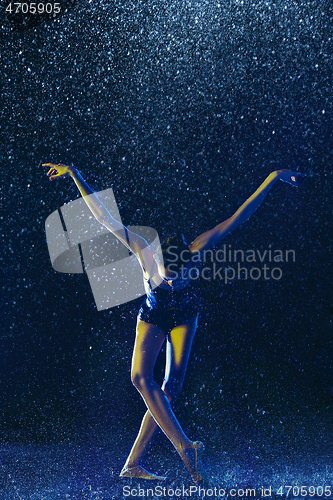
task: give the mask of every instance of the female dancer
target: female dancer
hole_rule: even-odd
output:
[[[142,269],[147,297],[138,314],[136,337],[133,354],[131,375],[133,383],[140,393],[147,407],[137,438],[119,476],[146,479],[165,479],[144,469],[141,465],[141,461],[157,429],[161,428],[181,457],[194,482],[199,483],[205,477],[200,461],[204,446],[200,441],[191,441],[184,433],[171,407],[180,392],[184,378],[193,338],[197,327],[198,309],[196,298],[190,287],[191,282],[190,271],[194,254],[202,256],[204,251],[215,246],[229,233],[249,218],[258,207],[278,179],[297,187],[297,176],[303,175],[289,170],[279,170],[271,173],[255,192],[240,207],[233,215],[210,230],[200,235],[191,243],[187,244],[182,235],[174,235],[161,244],[162,254],[154,252],[145,239],[129,230],[113,218],[74,166],[46,163],[50,180],[68,175],[72,177],[89,208],[97,220],[116,236],[137,257]],[[165,340],[166,342],[166,363],[164,380],[161,388],[154,380],[153,371],[157,356]]]

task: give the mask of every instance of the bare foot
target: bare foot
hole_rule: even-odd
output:
[[[139,479],[154,480],[165,480],[167,476],[159,476],[155,474],[151,473],[139,465],[129,465],[124,467],[120,473],[120,477],[135,478]]]
[[[192,447],[180,451],[179,453],[184,463],[186,468],[192,476],[193,481],[197,484],[207,480],[207,474],[204,469],[201,463],[201,459],[204,449],[203,443],[199,441],[192,442]]]

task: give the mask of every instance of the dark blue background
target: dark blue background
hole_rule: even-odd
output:
[[[308,174],[300,190],[279,182],[253,217],[225,240],[234,248],[295,249],[297,262],[284,264],[282,281],[199,282],[198,290],[203,306],[185,385],[175,411],[191,438],[204,440],[212,464],[227,459],[248,469],[302,457],[309,463],[327,463],[331,448],[333,311],[331,278],[332,76],[332,6],[327,1],[175,1],[164,4],[158,0],[73,3],[59,18],[23,23],[3,16],[1,41],[3,83],[1,117],[3,140],[1,147],[3,247],[1,257],[3,289],[1,343],[1,434],[3,443],[96,443],[107,447],[117,445],[115,456],[121,466],[135,434],[145,406],[130,383],[129,373],[136,318],[140,300],[103,312],[97,312],[86,275],[60,275],[51,268],[43,224],[51,212],[78,196],[73,182],[66,178],[49,183],[41,162],[73,162],[96,190],[112,186],[124,224],[153,226],[162,237],[180,229],[189,240],[231,215],[271,171],[288,167]],[[160,458],[171,451],[166,443]]]

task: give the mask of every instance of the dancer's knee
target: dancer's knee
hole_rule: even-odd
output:
[[[141,393],[145,393],[152,381],[151,377],[149,377],[140,373],[132,371],[131,375],[131,379],[132,383],[137,390]]]

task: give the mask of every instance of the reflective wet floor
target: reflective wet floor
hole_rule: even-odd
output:
[[[175,454],[160,461],[159,468],[164,467],[168,477],[165,482],[156,482],[122,479],[118,476],[122,464],[114,456],[114,451],[101,447],[89,447],[64,445],[58,446],[7,445],[1,447],[1,477],[0,500],[102,500],[140,497],[157,498],[209,498],[290,498],[333,498],[333,467],[328,456],[300,459],[298,463],[296,459],[274,459],[269,465],[260,463],[256,466],[252,464],[252,469],[234,462],[224,453],[219,461],[210,467],[208,458],[206,464],[211,480],[210,485],[200,489],[192,483]]]

